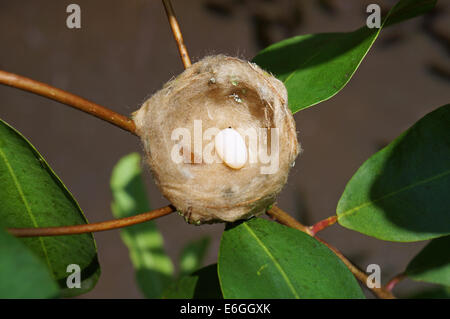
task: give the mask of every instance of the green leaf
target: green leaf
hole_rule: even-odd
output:
[[[20,240],[15,238],[0,228],[0,299],[11,298],[11,299],[20,298],[48,298],[57,297],[59,293],[58,286],[44,263],[27,248]]]
[[[414,280],[445,285],[450,287],[450,236],[434,239],[426,246],[420,252],[409,264],[405,272],[408,277]]]
[[[168,299],[223,299],[217,274],[217,263],[203,268],[189,275],[185,275],[181,277],[166,289],[163,295],[163,298]]]
[[[335,254],[323,244],[303,232],[259,218],[255,218],[226,229],[222,236],[218,260],[218,273],[224,298],[364,298],[362,291],[352,274]]]
[[[201,267],[203,261],[210,243],[210,237],[203,237],[198,240],[192,241],[187,244],[183,249],[180,258],[180,275],[189,274]]]
[[[409,299],[450,299],[450,287],[440,286],[438,286],[433,288],[424,290],[407,297]]]
[[[0,219],[4,227],[15,227],[20,228],[62,226],[88,223],[86,219],[74,198],[38,152],[20,133],[6,123],[0,120]],[[21,238],[22,242],[34,252],[46,264],[50,271],[61,287],[63,296],[67,297],[81,294],[90,290],[95,286],[100,274],[100,268],[98,263],[96,246],[92,234],[81,234],[64,236]],[[71,273],[66,272],[69,264],[78,264],[81,269],[81,288],[68,289],[66,285],[66,279]]]
[[[340,200],[337,207],[338,221],[344,227],[384,240],[406,242],[424,240],[444,236],[450,234],[450,197],[448,193],[450,186],[450,105],[446,105],[428,114],[386,147],[369,158],[358,170],[348,183]]]
[[[348,82],[377,38],[381,29],[372,29],[365,26],[355,31],[343,33],[329,33],[302,35],[287,39],[272,45],[258,53],[253,61],[264,69],[272,73],[285,84],[288,92],[289,107],[293,113],[326,100],[338,93]],[[393,24],[418,15],[428,11],[434,7],[436,0],[401,0],[389,13],[385,25]]]
[[[432,10],[436,6],[437,0],[403,0],[398,2],[389,14],[388,18],[383,27],[385,27],[407,20],[418,16]]]
[[[157,228],[156,224],[152,221],[125,228],[120,231],[122,239],[129,249],[130,257],[136,271],[136,279],[139,286],[144,294],[147,298],[159,298],[164,290],[170,282],[173,274],[173,265],[169,257],[165,254],[163,244],[163,239]],[[150,206],[147,198],[140,165],[140,155],[137,153],[132,153],[122,158],[116,165],[113,170],[111,180],[111,187],[113,195],[112,211],[115,218],[122,218],[146,212],[150,210]]]

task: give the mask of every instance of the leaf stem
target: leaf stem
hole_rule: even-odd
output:
[[[189,67],[191,63],[186,47],[184,43],[181,31],[178,23],[172,6],[170,0],[162,0],[169,22],[174,38],[177,44],[181,59],[185,69]]]
[[[364,272],[359,269],[349,260],[336,248],[325,241],[315,236],[311,230],[311,227],[305,226],[299,222],[291,216],[279,208],[274,206],[266,212],[271,218],[286,226],[297,229],[308,234],[324,244],[340,259],[360,282],[367,286],[368,275]],[[384,287],[379,288],[369,288],[376,296],[382,299],[395,299],[395,296],[388,290]]]
[[[318,222],[313,225],[308,227],[309,230],[311,235],[314,236],[320,231],[336,223],[337,221],[337,216],[331,216],[327,218]]]
[[[284,225],[301,231],[306,233],[311,236],[314,236],[311,231],[310,228],[302,224],[290,215],[285,212],[277,206],[274,205],[265,213],[273,219]]]
[[[0,70],[0,84],[2,84],[29,92],[46,97],[77,109],[101,119],[136,135],[134,122],[129,118],[123,115],[117,113],[109,109],[73,94],[38,81],[15,74]]]
[[[385,286],[385,288],[386,290],[391,292],[398,283],[403,280],[407,277],[405,273],[400,273],[391,279]]]
[[[104,231],[126,227],[152,220],[169,214],[177,210],[173,206],[169,205],[149,212],[143,213],[128,217],[106,221],[95,223],[77,225],[54,227],[32,228],[7,228],[8,232],[17,237],[55,236],[68,235],[87,233]]]

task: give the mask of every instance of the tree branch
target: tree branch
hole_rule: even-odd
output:
[[[312,235],[313,236],[314,236],[320,231],[336,223],[337,221],[337,216],[331,216],[314,224],[314,225],[308,227],[309,230]]]
[[[148,221],[149,221],[169,214],[177,210],[173,206],[169,205],[152,211],[128,217],[96,223],[56,227],[34,228],[7,228],[8,232],[17,237],[53,236],[68,235],[87,233],[105,231],[130,226]]]
[[[290,215],[285,212],[277,206],[274,205],[265,213],[273,219],[279,222],[279,223],[292,228],[297,229],[308,234],[308,235],[313,236],[310,229],[306,226],[302,224],[295,219]]]
[[[314,236],[311,228],[303,225],[291,216],[279,208],[274,206],[266,212],[269,216],[280,223],[289,227],[294,228],[306,233],[326,245],[329,249],[333,251],[336,255],[347,267],[360,282],[367,286],[368,275],[364,272],[359,269],[351,262],[336,248],[319,238]],[[391,292],[384,287],[379,288],[368,288],[378,297],[384,299],[394,299],[395,297]]]
[[[184,43],[181,31],[178,23],[172,6],[170,0],[163,0],[164,7],[167,15],[172,32],[175,40],[177,44],[181,59],[185,69],[189,67],[191,63],[186,47]]]
[[[394,277],[385,285],[385,289],[391,292],[397,284],[403,280],[407,277],[405,273],[400,273]]]
[[[0,84],[2,84],[29,92],[46,97],[77,109],[101,119],[136,135],[134,122],[129,118],[123,115],[117,113],[102,106],[70,93],[41,82],[36,81],[22,76],[0,70]]]

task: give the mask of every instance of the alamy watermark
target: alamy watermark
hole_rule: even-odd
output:
[[[371,14],[367,17],[366,22],[366,24],[368,28],[372,29],[373,28],[381,28],[381,9],[379,5],[377,4],[369,4],[366,9],[366,12]]]
[[[81,288],[81,269],[79,265],[77,264],[69,264],[66,269],[66,272],[71,274],[67,277],[66,282],[66,286],[70,289],[77,288]]]
[[[80,29],[81,27],[81,9],[79,5],[77,4],[69,4],[66,8],[66,13],[70,13],[66,19],[66,24],[67,28],[72,29]]]
[[[177,128],[172,131],[171,136],[171,140],[176,142],[171,151],[171,158],[174,163],[206,164],[219,163],[223,163],[223,159],[216,153],[226,154],[230,154],[237,157],[241,156],[241,151],[239,144],[233,142],[217,144],[215,138],[221,131],[219,128],[211,127],[203,131],[202,120],[194,120],[193,127],[193,137],[189,128]],[[250,164],[260,163],[260,174],[273,174],[277,172],[279,168],[280,136],[278,128],[232,128],[237,131],[245,142],[246,162]]]
[[[377,264],[369,264],[366,269],[366,272],[371,274],[367,277],[366,283],[367,287],[371,289],[374,288],[381,288],[381,269],[379,265]]]

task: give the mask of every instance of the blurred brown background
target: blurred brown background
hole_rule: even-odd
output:
[[[304,152],[297,161],[287,185],[278,200],[278,205],[308,225],[334,214],[336,205],[346,183],[358,167],[370,156],[427,113],[450,101],[449,80],[449,1],[439,1],[438,9],[428,15],[384,30],[349,84],[336,96],[330,100],[296,114],[297,128]],[[72,92],[124,114],[130,114],[166,81],[182,71],[182,66],[161,2],[156,0],[97,1],[77,0],[68,1],[52,0],[29,1],[21,0],[0,0],[0,69],[26,76]],[[120,157],[134,151],[142,151],[139,141],[132,135],[97,119],[52,101],[0,85],[0,117],[21,131],[40,151],[74,195],[91,223],[111,218],[109,181],[111,169]],[[366,4],[375,2],[387,7],[394,1],[294,1],[206,0],[190,1],[172,0],[193,62],[208,54],[223,53],[250,59],[266,45],[297,34],[354,30],[364,24]],[[407,263],[425,243],[397,243],[383,242],[345,229],[337,225],[324,231],[322,237],[335,245],[363,269],[372,262],[381,265],[383,282],[404,269]],[[118,231],[96,233],[102,275],[95,289],[84,297],[95,298],[141,298],[134,280],[134,275],[127,249],[121,242]],[[213,238],[206,264],[215,262],[223,225],[190,226],[174,213],[157,221],[164,238],[167,251],[176,263],[183,242],[209,234]],[[66,6],[74,2],[81,6],[82,29],[66,28]],[[153,209],[167,204],[147,173],[148,191]],[[400,296],[418,284],[407,281],[399,285],[396,291]]]

